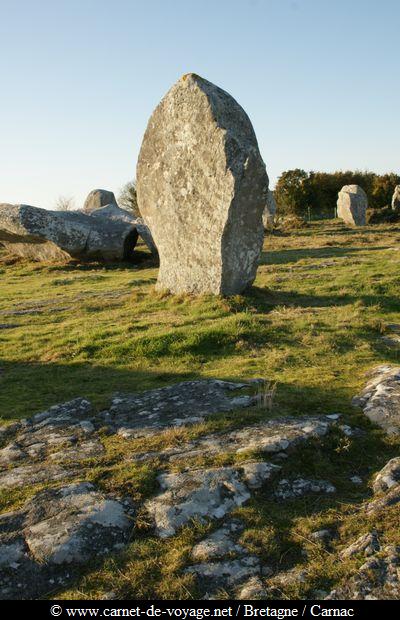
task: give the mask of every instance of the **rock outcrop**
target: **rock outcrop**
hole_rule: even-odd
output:
[[[373,422],[379,425],[389,434],[398,434],[400,431],[400,367],[379,366],[369,373],[369,380],[362,392],[353,399],[353,404],[362,407],[365,415]]]
[[[388,462],[376,475],[373,485],[374,493],[385,492],[391,489],[396,486],[400,486],[400,457],[395,457]]]
[[[75,576],[79,566],[97,558],[119,550],[127,544],[134,522],[134,509],[129,500],[123,500],[105,495],[89,483],[75,483],[38,492],[20,511],[0,515],[0,595],[2,599],[36,598],[64,585]]]
[[[160,268],[157,287],[176,293],[191,293],[234,294],[242,291],[254,281],[263,240],[262,213],[267,197],[268,179],[252,125],[246,113],[228,93],[195,74],[186,74],[167,93],[151,116],[144,137],[137,166],[137,194],[140,211],[151,231],[160,256]]]
[[[342,187],[338,195],[337,206],[337,217],[343,219],[345,223],[357,226],[364,226],[366,223],[366,211],[368,207],[368,200],[365,192],[359,185],[347,185]]]
[[[394,193],[393,193],[391,205],[393,210],[395,210],[400,209],[400,185],[397,185],[394,190]]]
[[[373,530],[359,536],[344,547],[339,555],[341,560],[359,556],[366,559],[352,577],[347,577],[344,583],[330,592],[326,599],[400,599],[400,547],[392,544],[382,545],[378,531]],[[359,511],[360,515],[366,514],[379,523],[380,514],[385,513],[392,508],[397,512],[400,501],[400,457],[392,458],[376,475],[373,484],[374,497],[363,504]],[[385,538],[385,532],[381,539]]]
[[[310,494],[319,494],[317,495],[335,493],[336,491],[335,487],[330,482],[323,480],[312,480],[300,478],[291,481],[285,479],[281,480],[275,492],[275,497],[280,500],[290,500]]]
[[[162,493],[147,503],[147,510],[154,521],[157,535],[164,538],[174,535],[178,529],[189,522],[193,518],[200,518],[221,519],[250,499],[251,495],[250,490],[261,487],[264,481],[268,480],[275,471],[281,468],[273,464],[261,462],[255,463],[243,463],[240,467],[225,467],[202,469],[175,474],[162,474],[158,479]]]
[[[267,202],[266,202],[262,216],[264,229],[268,230],[272,228],[274,224],[275,220],[276,211],[277,207],[273,192],[270,190],[268,190]]]
[[[347,580],[343,586],[333,590],[325,599],[336,600],[363,599],[370,600],[393,599],[398,600],[400,595],[400,582],[399,578],[400,570],[400,547],[393,545],[386,545],[380,553],[375,553],[369,557],[360,567],[354,576]]]
[[[83,208],[83,212],[89,213],[96,209],[109,205],[117,205],[114,193],[110,191],[102,189],[93,189],[88,195],[84,203]]]
[[[231,512],[249,501],[254,493],[264,493],[273,501],[282,473],[281,461],[299,445],[327,435],[334,426],[340,433],[339,416],[276,419],[184,440],[155,452],[142,440],[132,452],[132,438],[144,438],[170,430],[196,424],[198,429],[209,416],[257,404],[257,398],[246,393],[254,387],[254,381],[238,383],[212,380],[183,383],[135,394],[117,394],[105,411],[96,413],[88,399],[80,398],[52,407],[27,419],[0,428],[0,491],[13,492],[24,486],[30,489],[30,499],[17,508],[0,516],[0,599],[37,598],[51,591],[67,587],[87,563],[118,552],[134,539],[136,514],[140,509],[157,536],[163,538],[173,536],[194,520],[216,529],[194,542],[190,563],[182,571],[198,579],[201,590],[212,594],[218,588],[243,588],[248,584],[260,591],[260,576],[270,574],[271,569],[239,542],[244,526],[239,519],[232,518]],[[115,434],[128,441],[130,465],[156,465],[159,471],[152,494],[142,505],[121,494],[107,492],[93,484],[93,457],[98,468],[106,454],[104,439]],[[198,461],[225,454],[231,459],[232,464],[209,466]],[[311,492],[323,494],[327,489],[313,487]]]
[[[20,205],[0,204],[0,240],[7,249],[17,255],[36,260],[54,261],[74,258],[110,261],[129,260],[137,241],[138,233],[134,225],[126,221],[94,217],[81,212],[67,211],[51,211],[27,205]]]
[[[37,598],[67,587],[88,562],[96,562],[125,548],[138,535],[134,525],[145,522],[151,536],[166,538],[180,535],[182,528],[191,528],[195,534],[181,573],[193,583],[204,598],[214,598],[221,590],[239,598],[286,596],[297,583],[309,581],[305,562],[284,568],[251,543],[251,529],[246,521],[246,505],[263,500],[276,509],[283,501],[320,502],[335,494],[336,489],[330,480],[306,477],[297,462],[293,472],[287,466],[298,448],[319,445],[327,450],[331,429],[333,438],[361,438],[363,431],[343,423],[340,414],[284,418],[258,418],[258,422],[246,423],[246,408],[260,405],[254,390],[260,381],[230,382],[212,379],[186,382],[133,394],[116,394],[104,411],[96,412],[87,398],[77,398],[0,429],[0,489],[10,495],[22,487],[29,487],[29,499],[0,516],[0,599]],[[372,479],[373,495],[355,508],[361,523],[371,520],[378,525],[354,533],[346,540],[346,530],[331,524],[300,539],[327,551],[349,566],[348,574],[330,593],[321,591],[317,596],[329,599],[396,598],[400,597],[400,549],[387,541],[384,531],[379,530],[381,515],[396,514],[400,500],[400,458],[395,456]],[[116,444],[126,443],[129,472],[143,468],[158,472],[142,499],[126,497],[116,480],[107,485],[110,464],[108,450],[114,435],[118,435]],[[377,372],[361,403],[374,402],[374,408],[395,411],[398,397],[396,369],[384,367],[378,373],[385,383],[380,391]],[[206,431],[205,423],[212,415],[228,413],[229,425],[219,429]],[[93,483],[93,458],[97,466],[96,480],[100,482],[103,467],[105,484]],[[243,409],[239,417],[230,411]]]

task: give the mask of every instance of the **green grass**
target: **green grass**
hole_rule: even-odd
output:
[[[115,391],[138,391],[195,378],[246,379],[261,377],[277,385],[273,410],[217,416],[201,426],[165,433],[147,443],[152,449],[163,448],[192,437],[273,416],[342,413],[345,421],[365,429],[364,437],[347,440],[340,434],[300,450],[284,464],[288,476],[299,475],[327,478],[337,486],[338,494],[328,498],[311,498],[285,503],[285,509],[261,491],[237,513],[247,524],[241,540],[276,570],[306,565],[310,575],[303,584],[298,582],[281,597],[309,596],[314,588],[330,589],[362,562],[359,558],[338,563],[337,552],[351,537],[369,529],[374,518],[357,515],[356,508],[370,493],[369,481],[374,473],[399,451],[399,444],[368,424],[358,409],[351,407],[351,399],[365,383],[365,372],[380,363],[400,363],[399,352],[381,343],[386,323],[400,322],[400,227],[384,225],[350,229],[337,222],[324,222],[284,235],[267,235],[257,278],[249,293],[231,298],[172,296],[154,292],[157,268],[145,261],[137,267],[122,265],[45,265],[0,258],[0,322],[19,326],[0,331],[0,415],[3,423],[28,416],[52,405],[81,395],[90,399],[98,409],[106,406]],[[123,553],[86,569],[74,587],[59,595],[73,598],[98,597],[111,589],[120,597],[188,598],[197,596],[193,578],[180,572],[189,561],[190,548],[208,529],[195,523],[167,542],[154,539],[141,512],[132,544]],[[128,494],[139,503],[154,493],[159,462],[137,466],[128,457],[142,444],[104,436],[106,454],[91,464],[90,479],[107,491]],[[310,541],[309,533],[330,525],[340,533],[330,553]],[[375,524],[387,540],[400,541],[393,507]],[[3,498],[3,511],[18,506],[34,489],[11,492]],[[359,474],[367,482],[359,488],[349,482],[350,475]],[[221,455],[211,463],[230,462],[231,457]],[[14,315],[6,314],[11,310],[29,312]]]

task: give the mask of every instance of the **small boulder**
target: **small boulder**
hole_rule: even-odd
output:
[[[374,481],[373,486],[374,493],[385,492],[396,486],[400,486],[400,457],[395,457],[388,462],[377,474]]]
[[[380,545],[378,537],[376,531],[372,531],[361,535],[340,553],[339,557],[342,559],[346,559],[358,554],[362,554],[367,557],[372,555],[380,550]]]
[[[96,209],[112,204],[117,206],[117,201],[116,201],[114,193],[110,191],[102,189],[93,189],[88,195],[84,203],[83,210],[85,213],[89,213]]]

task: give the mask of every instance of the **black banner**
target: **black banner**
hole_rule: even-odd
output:
[[[203,620],[209,618],[274,618],[280,620],[295,618],[367,618],[372,614],[387,614],[387,618],[400,617],[400,601],[392,600],[317,601],[198,601],[143,601],[93,600],[71,601],[0,601],[0,613],[23,612],[23,609],[39,618],[113,618],[157,618],[177,620]]]

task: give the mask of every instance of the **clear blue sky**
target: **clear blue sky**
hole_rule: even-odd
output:
[[[283,170],[295,167],[328,171],[350,168],[400,172],[400,0],[0,0],[0,202],[26,203],[51,209],[59,195],[74,196],[78,208],[91,188],[101,187],[117,192],[124,183],[134,177],[138,152],[149,115],[166,91],[184,73],[194,71],[230,92],[251,116],[272,185]]]

